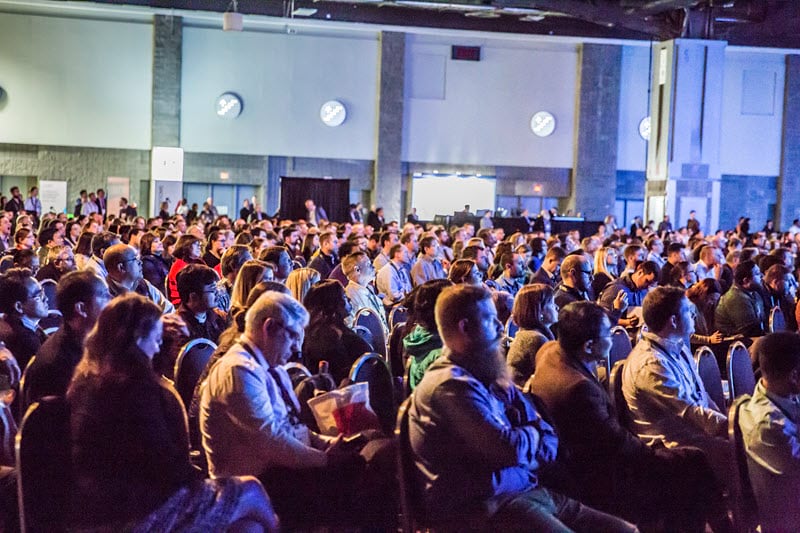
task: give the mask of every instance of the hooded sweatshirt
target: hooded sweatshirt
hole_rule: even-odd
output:
[[[431,332],[420,325],[416,325],[414,329],[403,339],[403,345],[406,352],[411,360],[409,374],[409,385],[412,391],[420,381],[428,367],[441,355],[442,351],[443,343],[437,332]]]

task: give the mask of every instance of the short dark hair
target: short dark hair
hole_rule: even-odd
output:
[[[380,234],[379,243],[379,244],[382,248],[385,244],[385,243],[391,240],[392,233],[388,231],[385,231]]]
[[[433,246],[436,241],[437,243],[437,238],[433,236],[426,236],[419,241],[419,246],[421,250],[425,250],[425,249]]]
[[[32,277],[31,270],[24,268],[11,268],[0,276],[0,312],[14,316],[18,315],[15,306],[16,302],[23,302],[28,301],[29,297],[25,282]]]
[[[287,248],[283,246],[271,246],[262,250],[259,257],[260,260],[270,262],[276,265],[279,263],[280,257],[283,253],[289,254]]]
[[[669,255],[681,252],[685,247],[684,243],[674,242],[669,244],[667,248],[667,254]]]
[[[478,255],[478,251],[482,249],[476,245],[471,245],[464,248],[461,255],[461,258],[466,259],[476,259]]]
[[[658,278],[660,273],[660,269],[658,265],[653,261],[643,261],[645,262],[638,263],[635,269],[635,272],[639,272],[641,271],[643,275],[648,275],[652,274],[655,275],[656,279]]]
[[[429,280],[416,288],[413,304],[412,320],[426,329],[431,332],[435,332],[436,328],[435,311],[435,307],[437,300],[444,289],[454,284],[448,279],[436,279]]]
[[[105,250],[111,246],[115,241],[119,241],[119,235],[107,231],[96,234],[92,237],[91,245],[92,255],[102,258]]]
[[[767,335],[758,340],[753,346],[754,354],[757,358],[761,372],[767,381],[784,377],[800,366],[800,336],[792,332],[775,332]]]
[[[642,307],[642,315],[645,323],[650,331],[657,332],[661,331],[667,324],[671,316],[680,314],[681,301],[685,298],[685,292],[681,289],[674,287],[665,287],[661,286],[654,289],[645,296]]]
[[[103,285],[103,281],[90,271],[75,271],[68,273],[61,277],[57,285],[56,294],[57,307],[65,319],[70,319],[74,317],[75,309],[75,305],[79,302],[85,302],[93,297],[98,286]]]
[[[205,265],[199,264],[190,264],[185,267],[177,274],[176,279],[178,293],[182,302],[188,302],[192,293],[201,293],[205,287],[211,284],[215,284],[218,278],[216,272],[212,269]]]
[[[32,233],[30,229],[22,227],[22,228],[17,229],[14,235],[14,240],[15,244],[22,242],[24,240]]]
[[[394,260],[394,256],[404,248],[402,244],[394,244],[390,249],[389,254],[389,258]]]
[[[734,281],[737,285],[741,286],[744,282],[745,279],[752,278],[752,273],[753,269],[757,266],[755,262],[751,260],[747,260],[745,261],[741,261],[736,267],[734,271]]]
[[[576,301],[567,305],[559,311],[558,320],[558,327],[559,331],[558,342],[563,349],[570,352],[579,349],[585,342],[599,337],[603,318],[606,314],[602,307],[594,302],[584,301]]]
[[[226,276],[240,269],[245,262],[253,258],[249,248],[247,246],[240,244],[235,244],[225,251],[221,258],[220,267],[222,276]]]
[[[49,241],[51,241],[56,234],[57,230],[54,226],[50,226],[40,231],[38,239],[40,246],[46,246]]]

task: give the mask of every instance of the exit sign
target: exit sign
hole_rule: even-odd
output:
[[[451,60],[480,61],[480,56],[481,48],[476,46],[465,46],[453,45],[451,48]]]

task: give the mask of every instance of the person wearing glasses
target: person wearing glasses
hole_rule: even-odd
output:
[[[207,339],[217,344],[220,336],[227,326],[227,319],[225,313],[216,309],[217,283],[218,279],[217,274],[210,268],[204,265],[196,264],[190,264],[177,274],[177,286],[181,299],[181,304],[176,312],[185,323],[189,332],[188,338],[182,339],[182,342],[200,338]]]
[[[558,308],[562,308],[571,303],[577,301],[587,301],[591,299],[591,284],[593,277],[592,265],[589,257],[581,253],[567,255],[563,260],[560,271],[561,275],[561,283],[556,287],[555,296],[555,302]]]
[[[103,263],[108,271],[106,278],[110,294],[114,297],[130,292],[135,292],[149,299],[159,306],[163,313],[173,313],[175,309],[174,305],[154,286],[143,278],[142,261],[137,251],[134,247],[124,244],[115,244],[107,249],[103,255]]]
[[[304,307],[290,296],[268,290],[247,311],[244,331],[237,341],[212,367],[201,389],[200,418],[203,445],[212,479],[229,476],[256,475],[262,480],[283,526],[290,530],[300,524],[318,524],[323,520],[360,516],[354,509],[354,494],[366,463],[352,442],[315,433],[299,420],[300,407],[284,365],[302,347],[310,316]],[[381,495],[372,493],[373,502],[385,502]],[[367,503],[362,499],[359,509],[364,509]],[[384,474],[388,481],[392,476]]]
[[[20,369],[24,369],[32,356],[38,352],[46,337],[39,325],[40,320],[47,317],[49,309],[44,293],[39,283],[28,269],[12,268],[5,272],[0,278],[0,312],[6,316],[0,323],[0,338],[15,358]]]

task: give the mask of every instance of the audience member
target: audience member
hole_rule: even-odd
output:
[[[561,283],[557,286],[554,297],[556,305],[561,308],[574,301],[585,301],[590,300],[589,290],[593,276],[591,264],[588,258],[582,254],[566,256],[562,263],[561,268]]]
[[[177,273],[189,264],[204,264],[201,258],[201,239],[191,234],[186,234],[178,238],[173,253],[174,260],[170,268],[167,278],[167,296],[172,303],[176,305],[180,305],[180,297],[177,288]]]
[[[537,283],[523,287],[515,299],[512,314],[514,322],[519,328],[511,343],[507,357],[507,361],[513,381],[518,387],[522,388],[535,371],[537,351],[547,342],[555,339],[551,327],[558,321],[558,308],[555,303],[553,289],[546,285]]]
[[[723,335],[715,326],[715,311],[721,295],[720,283],[712,278],[707,278],[696,283],[685,292],[686,296],[694,306],[693,314],[694,318],[694,331],[690,338],[692,344],[720,344],[723,340]]]
[[[734,286],[721,297],[715,313],[715,320],[716,326],[725,336],[740,335],[755,337],[763,335],[766,330],[766,315],[764,307],[764,303],[759,291],[762,290],[760,270],[754,261],[741,261],[734,271]]]
[[[164,256],[164,246],[162,241],[157,233],[148,232],[141,237],[139,244],[140,256],[142,260],[142,268],[143,278],[160,291],[166,296],[166,282],[170,268],[170,264]]]
[[[75,480],[75,517],[83,527],[120,529],[131,527],[147,530],[154,528],[208,530],[240,526],[276,528],[276,519],[269,511],[268,500],[260,484],[253,478],[198,482],[190,462],[184,412],[176,393],[152,371],[151,360],[158,351],[162,332],[161,311],[156,305],[139,295],[131,294],[114,300],[100,314],[97,324],[86,340],[86,351],[76,370],[67,394],[71,409],[72,455]]]
[[[451,264],[448,274],[448,279],[455,284],[460,284],[464,283],[474,285],[482,285],[482,275],[475,262],[470,259],[459,259]]]
[[[411,290],[412,286],[409,273],[407,266],[409,261],[408,253],[408,249],[401,244],[397,244],[391,247],[390,253],[391,257],[391,261],[380,269],[377,273],[376,282],[377,288],[380,293],[384,294],[383,305],[388,308],[390,308],[400,303]]]
[[[76,270],[74,255],[72,249],[68,246],[63,245],[51,247],[48,251],[47,263],[37,271],[35,278],[41,281],[48,279],[58,282],[61,278],[65,274]]]
[[[114,233],[107,232],[98,233],[93,236],[91,240],[91,257],[87,260],[85,264],[81,269],[89,270],[102,279],[106,279],[108,272],[103,260],[104,254],[106,250],[115,245],[120,244],[119,236]]]
[[[800,394],[800,338],[796,333],[780,332],[767,335],[754,345],[761,372],[761,377],[751,398],[745,401],[740,408],[739,422],[746,452],[749,477],[758,505],[758,517],[762,532],[800,531],[800,516],[795,502],[800,501],[800,410],[797,399]]]
[[[321,280],[320,273],[315,269],[304,267],[292,271],[286,280],[286,285],[289,289],[292,295],[298,302],[302,302],[309,289],[315,284]]]
[[[563,450],[564,464],[574,485],[574,496],[583,502],[638,523],[661,524],[665,531],[703,531],[706,515],[713,500],[715,510],[721,515],[721,493],[715,489],[712,474],[702,451],[691,448],[673,448],[669,450],[649,447],[619,423],[619,415],[605,388],[597,379],[592,369],[595,364],[605,364],[611,347],[610,322],[600,305],[590,302],[576,302],[569,305],[559,312],[559,343],[549,343],[540,350],[536,370],[530,382],[530,390],[543,401],[549,414],[553,417]]]
[[[199,264],[192,264],[187,266],[177,274],[177,287],[181,299],[181,303],[176,312],[186,324],[189,334],[188,339],[183,339],[182,343],[195,339],[207,339],[217,344],[220,336],[227,326],[227,321],[225,313],[215,309],[217,292],[216,285],[218,278],[215,272],[209,267]]]
[[[327,279],[333,270],[339,263],[338,253],[339,249],[339,241],[335,232],[331,231],[324,231],[319,237],[320,247],[309,262],[308,267],[317,270],[320,275],[320,279]]]
[[[409,410],[410,443],[414,454],[423,507],[430,520],[444,524],[452,522],[468,524],[471,517],[479,516],[488,522],[482,529],[503,530],[523,527],[530,530],[635,531],[634,527],[621,520],[586,507],[578,502],[538,485],[536,471],[555,459],[558,441],[554,431],[539,415],[530,401],[511,384],[503,380],[505,365],[497,350],[504,333],[487,289],[468,285],[458,285],[444,290],[436,304],[436,321],[446,348],[444,353],[429,369],[416,389]]]
[[[438,298],[444,289],[454,284],[448,280],[432,280],[421,285],[408,296],[413,299],[405,331],[409,331],[403,338],[402,342],[404,351],[408,358],[408,386],[412,391],[421,380],[428,368],[442,353],[443,343],[436,326],[435,315],[435,306]]]
[[[175,311],[173,304],[155,287],[142,277],[142,261],[134,247],[120,243],[107,248],[103,256],[103,263],[107,271],[106,280],[110,294],[114,297],[130,292],[135,292],[147,298],[157,305],[165,313],[171,313]]]
[[[502,274],[496,281],[498,290],[507,292],[515,297],[525,283],[527,272],[524,259],[521,255],[512,251],[503,253],[500,257],[500,263],[503,269]]]
[[[438,257],[440,253],[440,247],[438,239],[434,236],[426,236],[419,242],[419,246],[421,253],[418,259],[411,269],[411,276],[414,286],[419,286],[430,280],[441,279],[446,278],[446,274],[441,262]]]
[[[363,252],[356,252],[345,257],[342,263],[343,269],[349,281],[345,289],[346,294],[350,301],[354,312],[363,309],[371,309],[380,319],[387,339],[389,334],[389,328],[384,308],[380,300],[374,291],[372,283],[375,278],[375,270],[367,255]]]
[[[0,328],[0,338],[15,358],[17,363],[21,369],[25,368],[31,357],[37,353],[45,339],[45,334],[39,326],[39,321],[48,316],[48,303],[39,282],[33,277],[30,270],[24,269],[12,268],[0,276],[0,313],[4,314],[3,322],[5,327]]]

